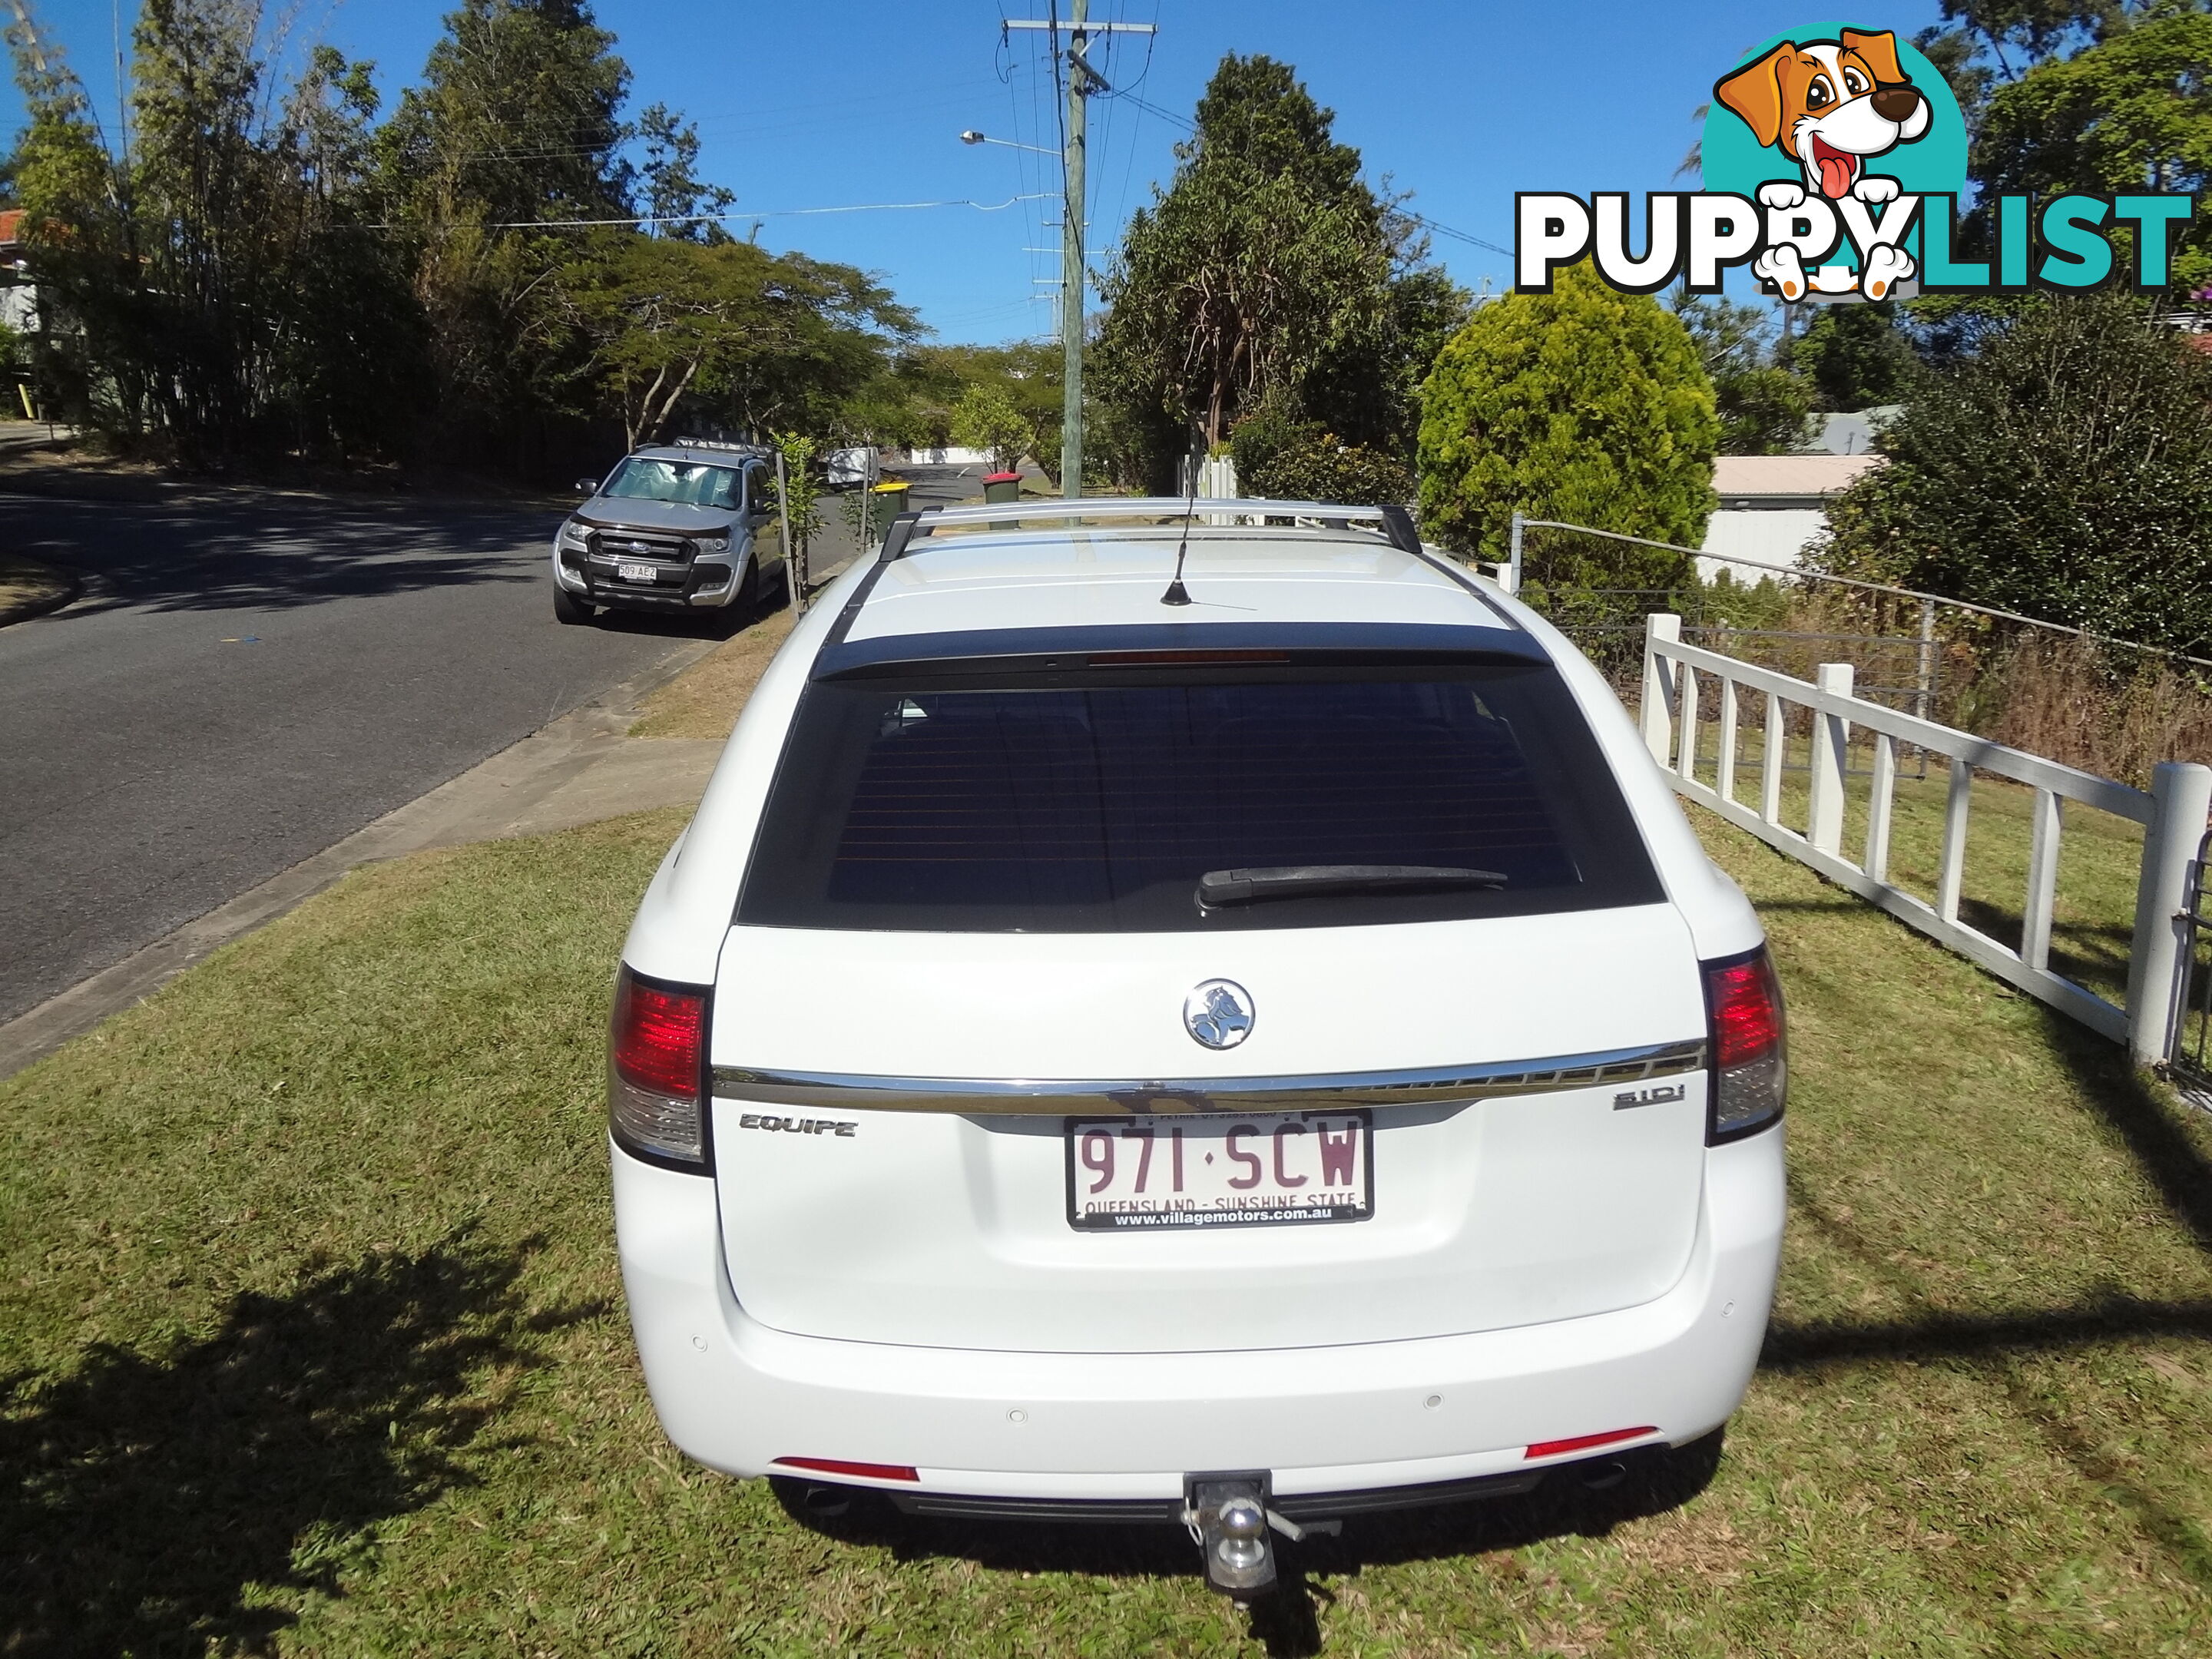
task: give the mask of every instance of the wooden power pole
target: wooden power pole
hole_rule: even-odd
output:
[[[1085,242],[1087,145],[1086,99],[1095,92],[1112,89],[1086,60],[1091,35],[1112,33],[1152,34],[1153,25],[1111,22],[1093,24],[1087,19],[1088,0],[1073,0],[1070,19],[1008,20],[1007,28],[1046,30],[1054,33],[1048,49],[1056,55],[1060,51],[1060,33],[1068,35],[1066,143],[1062,150],[1064,194],[1060,317],[1063,368],[1062,495],[1067,498],[1081,497],[1084,448],[1083,360],[1085,340]]]

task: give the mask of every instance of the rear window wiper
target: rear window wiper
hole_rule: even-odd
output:
[[[1333,896],[1499,888],[1509,880],[1502,872],[1456,866],[1334,864],[1229,869],[1207,872],[1198,881],[1197,896],[1201,905],[1210,908],[1273,900]]]

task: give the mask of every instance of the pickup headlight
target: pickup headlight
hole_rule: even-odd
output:
[[[727,534],[696,538],[694,543],[696,550],[702,553],[720,553],[727,550],[730,539]]]
[[[587,532],[581,524],[573,519],[564,522],[558,533],[557,541],[560,545],[581,548],[586,545]]]

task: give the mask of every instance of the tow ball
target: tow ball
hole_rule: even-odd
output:
[[[1251,1601],[1273,1585],[1278,1578],[1270,1531],[1297,1542],[1310,1530],[1334,1531],[1340,1523],[1333,1521],[1304,1528],[1273,1509],[1268,1471],[1194,1473],[1186,1477],[1182,1521],[1202,1553],[1207,1586],[1241,1602]]]

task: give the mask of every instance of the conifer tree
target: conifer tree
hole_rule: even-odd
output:
[[[1684,325],[1654,299],[1613,291],[1584,264],[1559,270],[1551,295],[1510,294],[1483,307],[1442,350],[1425,387],[1419,453],[1424,528],[1447,545],[1492,561],[1505,556],[1511,514],[1570,522],[1694,548],[1701,544],[1712,507],[1711,465],[1720,433],[1712,387]],[[1554,581],[1588,586],[1662,589],[1683,580],[1689,560],[1648,550],[1613,549],[1583,538],[1548,576]]]

